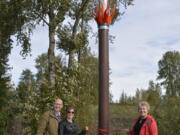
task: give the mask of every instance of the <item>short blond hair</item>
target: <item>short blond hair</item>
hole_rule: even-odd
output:
[[[145,101],[141,101],[138,106],[138,112],[139,110],[142,106],[145,106],[147,109],[149,113],[150,107],[149,103]]]

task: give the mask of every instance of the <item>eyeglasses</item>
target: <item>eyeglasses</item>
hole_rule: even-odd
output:
[[[67,111],[67,113],[70,113],[74,114],[73,110],[72,113],[71,111]]]

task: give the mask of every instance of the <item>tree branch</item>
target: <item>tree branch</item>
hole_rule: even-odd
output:
[[[87,6],[90,1],[91,0],[87,0],[83,2],[82,1],[81,7],[78,12],[77,14],[75,23],[74,23],[72,36],[74,39],[74,35],[76,34],[78,23],[79,25],[79,21],[81,17],[84,12],[84,10],[85,10]]]
[[[49,23],[42,17],[44,16],[41,16],[38,12],[34,11],[33,10],[34,14],[36,14],[41,20],[42,18],[43,22],[49,26]]]

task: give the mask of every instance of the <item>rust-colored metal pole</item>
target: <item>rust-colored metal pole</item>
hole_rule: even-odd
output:
[[[109,27],[108,27],[112,20],[115,14],[115,8],[116,4],[115,3],[114,8],[111,13],[109,7],[109,0],[97,0],[96,10],[96,14],[94,11],[93,14],[94,18],[96,21],[98,25],[99,43],[99,122],[99,126],[98,126],[100,129],[109,130],[109,38],[108,40],[109,34]],[[103,135],[103,133],[99,133],[99,135]]]
[[[109,33],[108,24],[104,23],[105,24],[100,24],[98,25],[99,43],[99,128],[102,129],[109,130],[109,41],[108,36],[109,38],[108,31]],[[99,135],[104,135],[100,133],[99,133]]]

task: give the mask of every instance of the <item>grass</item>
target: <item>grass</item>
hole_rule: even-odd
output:
[[[110,128],[113,129],[132,128],[133,122],[134,124],[134,119],[138,116],[137,107],[137,106],[128,105],[112,104],[110,106]]]

